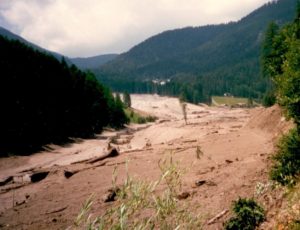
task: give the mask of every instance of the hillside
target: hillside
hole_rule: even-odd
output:
[[[77,66],[79,68],[83,70],[86,69],[93,69],[97,68],[114,59],[119,55],[117,54],[106,54],[104,55],[100,55],[92,57],[82,58],[70,58],[71,62]]]
[[[98,83],[93,74],[80,71],[74,65],[70,66],[63,60],[59,61],[48,53],[41,52],[17,40],[10,40],[0,36],[0,62],[1,76],[0,83],[1,87],[0,94],[1,114],[0,125],[2,130],[0,136],[0,157],[4,156],[8,154],[25,153],[31,153],[38,150],[44,145],[50,143],[62,143],[68,141],[70,137],[90,137],[101,131],[103,127],[108,125],[118,127],[122,126],[126,121],[125,115],[121,106],[114,99],[109,89]]]
[[[187,82],[187,78],[193,84],[201,84],[203,91],[204,99],[212,95],[221,95],[227,91],[237,96],[260,98],[268,87],[267,81],[261,78],[259,65],[261,44],[267,27],[271,21],[275,21],[279,24],[282,25],[293,19],[295,13],[296,0],[280,0],[275,2],[269,3],[261,7],[237,22],[233,22],[226,24],[197,27],[191,27],[164,32],[152,37],[137,45],[127,52],[120,55],[114,60],[94,71],[97,75],[99,80],[108,84],[118,91],[126,90],[134,92],[143,92],[156,91],[152,89],[144,82],[151,79],[171,79],[176,82]],[[180,89],[175,94],[181,94]],[[135,86],[131,85],[134,80]],[[167,94],[171,94],[169,89]]]

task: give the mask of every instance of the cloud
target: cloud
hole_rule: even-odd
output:
[[[269,1],[267,0],[178,0],[68,0],[1,0],[0,7],[0,25],[5,26],[9,25],[9,29],[29,40],[45,48],[70,56],[89,56],[103,53],[122,52],[127,50],[134,45],[153,35],[165,30],[179,28],[189,26],[195,26],[232,21],[237,20],[249,13],[256,8]]]

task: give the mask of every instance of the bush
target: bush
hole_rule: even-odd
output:
[[[265,219],[264,211],[262,207],[261,207],[252,199],[244,199],[240,198],[236,201],[234,201],[233,206],[233,210],[236,216],[231,218],[230,220],[226,222],[224,226],[226,230],[253,230],[262,223]]]
[[[264,107],[268,107],[273,106],[276,102],[276,96],[274,92],[275,91],[270,91],[268,92],[264,95],[262,103]]]
[[[300,172],[300,141],[299,130],[296,128],[290,131],[287,135],[283,136],[279,142],[278,147],[277,153],[274,157],[275,163],[271,171],[270,175],[272,179],[284,185],[290,184],[294,184],[296,178]]]
[[[137,123],[140,124],[145,124],[147,122],[145,117],[138,117],[137,119]]]

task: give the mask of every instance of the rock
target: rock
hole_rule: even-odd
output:
[[[117,196],[117,194],[120,190],[117,186],[116,188],[112,188],[108,189],[107,193],[103,196],[103,200],[105,203],[110,202],[112,202],[116,200]]]
[[[200,186],[204,185],[206,182],[206,180],[199,180],[195,182],[195,185],[199,187]]]
[[[23,201],[17,202],[16,201],[16,206],[19,206],[25,204],[26,201],[24,200]]]
[[[64,174],[65,178],[69,179],[71,177],[79,171],[74,171],[64,170]]]
[[[32,184],[33,183],[35,183],[43,180],[48,176],[49,172],[50,171],[41,171],[43,172],[38,172],[34,173],[30,176]]]
[[[190,195],[190,193],[188,192],[184,192],[182,193],[177,195],[176,198],[180,200],[187,199]]]
[[[206,180],[199,180],[195,182],[195,184],[198,188],[199,187],[205,184],[208,186],[217,186],[217,184],[215,182]]]
[[[234,162],[231,160],[226,159],[225,162],[228,164],[230,164]]]

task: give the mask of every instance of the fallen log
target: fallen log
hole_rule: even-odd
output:
[[[69,207],[68,206],[64,206],[66,207],[62,207],[51,211],[44,213],[47,214],[52,214],[64,211],[65,210]]]
[[[106,158],[115,157],[119,155],[119,151],[115,148],[112,148],[108,153],[99,157],[93,158],[87,161],[87,163],[93,164],[93,163],[106,159]]]
[[[191,139],[193,140],[183,140],[183,143],[193,143],[198,141],[195,139]]]
[[[226,209],[224,210],[211,219],[209,220],[207,224],[209,225],[214,223],[230,211],[227,209]]]
[[[8,184],[8,183],[13,181],[13,176],[10,176],[4,179],[5,180],[0,181],[0,186],[4,186],[4,185]]]

